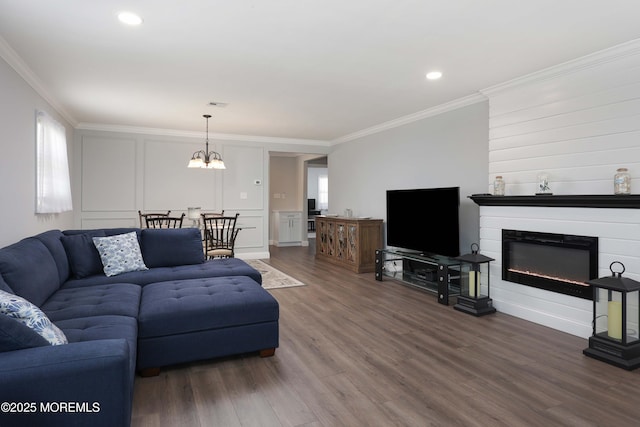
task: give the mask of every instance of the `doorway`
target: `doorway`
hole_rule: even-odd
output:
[[[274,222],[277,211],[298,212],[301,217],[299,234],[301,235],[299,245],[305,246],[309,245],[309,238],[315,239],[315,231],[311,229],[309,210],[309,199],[313,199],[318,203],[321,196],[318,190],[318,173],[322,174],[324,181],[328,182],[328,163],[326,154],[313,154],[271,151],[269,155],[269,244],[274,246],[276,238],[276,227]],[[322,195],[323,206],[326,205],[326,190]],[[323,211],[316,206],[315,211]]]
[[[307,239],[315,239],[315,216],[328,212],[328,171],[327,158],[323,157],[307,162],[307,215]]]

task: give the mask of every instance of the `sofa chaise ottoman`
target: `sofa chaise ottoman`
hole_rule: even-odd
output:
[[[252,352],[259,348],[263,356],[270,356],[278,345],[278,320],[279,310],[277,301],[251,278],[243,276],[182,280],[147,284],[143,289],[138,320],[138,369],[143,376],[157,375],[160,367],[238,353]]]

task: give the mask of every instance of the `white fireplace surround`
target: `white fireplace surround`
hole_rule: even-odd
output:
[[[633,194],[640,193],[640,41],[628,43],[482,91],[489,98],[490,116],[488,193],[496,175],[502,175],[506,183],[506,195],[531,195],[535,193],[537,175],[542,172],[548,173],[551,190],[554,194],[613,194],[613,177],[618,167],[627,167],[631,173]],[[495,259],[491,266],[491,295],[497,310],[585,338],[592,335],[592,301],[502,281],[501,229],[508,229],[595,236],[599,238],[599,277],[610,274],[608,267],[612,261],[620,261],[626,266],[625,276],[640,281],[640,209],[508,206],[480,206],[480,252]]]

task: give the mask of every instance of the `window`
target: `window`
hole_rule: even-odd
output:
[[[317,209],[324,210],[328,209],[328,175],[320,175],[318,178],[318,204]]]
[[[37,188],[36,213],[49,214],[73,210],[72,203],[68,163],[65,127],[46,113],[38,111],[37,118]]]

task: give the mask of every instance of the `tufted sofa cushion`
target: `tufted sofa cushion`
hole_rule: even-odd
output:
[[[108,277],[103,274],[91,276],[81,279],[71,279],[65,283],[64,287],[92,286],[98,284],[104,284],[122,282],[135,283],[145,286],[150,283],[161,282],[172,280],[179,280],[231,276],[245,276],[249,277],[258,283],[262,283],[262,278],[260,272],[252,267],[242,260],[236,258],[210,260],[199,264],[189,265],[183,265],[171,267],[156,267],[145,271],[124,273],[113,277]]]
[[[279,315],[278,302],[257,283],[248,277],[237,276],[164,282],[151,284],[143,288],[139,317],[139,337],[143,338],[188,333],[188,332],[237,326],[277,320]]]
[[[80,234],[62,235],[60,239],[67,254],[71,272],[73,277],[77,278],[81,278],[100,273],[102,273],[103,268],[100,255],[95,246],[92,239],[94,237],[105,237],[105,232],[100,230]]]
[[[76,342],[91,341],[102,339],[113,339],[124,338],[130,344],[130,350],[135,351],[135,347],[137,335],[137,324],[135,319],[127,316],[107,315],[102,316],[97,316],[63,320],[56,322],[65,333],[70,343]]]
[[[48,248],[38,239],[31,236],[0,250],[0,274],[4,280],[10,287],[13,292],[37,306],[41,306],[43,302],[59,288],[60,282],[58,270],[56,262]]]
[[[27,348],[46,346],[51,344],[39,334],[29,327],[15,319],[5,315],[0,315],[0,352],[12,351]]]
[[[70,276],[70,271],[69,260],[61,240],[64,235],[60,230],[49,230],[51,231],[44,232],[34,236],[34,237],[42,242],[50,252],[53,257],[57,267],[60,283],[64,283]]]
[[[70,343],[111,339],[125,339],[129,348],[129,372],[132,379],[135,374],[135,366],[137,343],[137,324],[136,319],[127,316],[107,315],[82,318],[62,320],[55,323],[62,329]]]
[[[125,283],[113,284],[74,288],[65,288],[61,289],[53,295],[42,305],[42,309],[52,321],[56,322],[67,319],[108,315],[117,315],[137,318],[141,293],[140,285]]]
[[[169,267],[182,265],[199,264],[204,262],[204,254],[202,244],[202,238],[200,230],[196,228],[179,228],[175,229],[143,229],[141,235],[141,246],[145,264],[150,268],[157,267]]]
[[[110,236],[132,232],[136,232],[139,241],[140,240],[141,232],[141,228],[122,227],[118,228],[114,228],[94,229],[76,229],[64,230],[63,233],[65,235],[73,235],[90,233],[102,232],[106,236]]]

